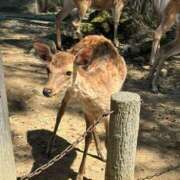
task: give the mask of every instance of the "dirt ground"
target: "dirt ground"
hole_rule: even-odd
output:
[[[41,92],[46,82],[47,78],[46,72],[44,66],[33,54],[31,50],[32,46],[32,40],[37,37],[47,35],[52,27],[47,24],[43,24],[35,21],[11,20],[0,20],[0,49],[3,59],[5,72],[7,93],[9,105],[10,116],[10,120],[18,177],[27,174],[49,160],[45,153],[48,140],[52,133],[56,115],[62,96],[62,94],[57,97],[49,98],[44,97]],[[131,63],[128,64],[128,77],[124,89],[125,90],[139,93],[142,98],[142,103],[140,125],[136,163],[135,176],[137,180],[153,179],[154,180],[180,180],[180,62],[178,56],[168,61],[165,65],[169,71],[167,77],[161,79],[160,83],[163,94],[154,94],[149,90],[147,81],[143,78],[149,72],[144,68]],[[53,150],[53,156],[72,143],[77,137],[83,133],[85,129],[85,125],[81,109],[73,101],[68,107],[57,134],[56,145]],[[45,172],[38,176],[33,178],[33,180],[60,180],[75,179],[82,156],[84,141],[68,155]],[[94,141],[90,147],[85,175],[86,179],[103,180],[105,171],[105,163],[98,159],[96,155]],[[104,133],[99,126],[99,131],[104,142]]]

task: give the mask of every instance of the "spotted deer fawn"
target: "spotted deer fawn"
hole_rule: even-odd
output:
[[[85,16],[86,13],[89,8],[92,8],[104,10],[112,10],[113,17],[114,23],[114,42],[117,47],[118,43],[117,34],[119,21],[122,11],[122,10],[126,1],[127,0],[65,0],[63,3],[63,7],[61,11],[59,11],[56,17],[56,38],[57,46],[60,50],[61,48],[61,31],[60,29],[62,20],[70,14],[74,8],[77,8],[77,10],[79,13],[80,21],[75,23],[76,22],[73,23],[76,28],[78,33],[80,34],[80,23],[81,19]]]
[[[154,92],[158,92],[157,83],[160,71],[163,64],[164,60],[171,56],[175,55],[180,53],[180,0],[155,0],[153,1],[156,12],[160,15],[161,18],[159,27],[155,30],[153,39],[154,37],[152,48],[150,60],[150,64],[153,65],[149,75],[149,77],[152,81],[152,89]],[[176,25],[176,36],[175,40],[160,48],[160,42],[162,35],[168,31],[175,23]]]
[[[64,113],[68,102],[72,97],[74,98],[81,104],[83,111],[87,128],[92,125],[97,118],[105,112],[110,109],[110,99],[112,94],[119,91],[122,87],[126,77],[127,72],[126,65],[122,56],[120,56],[117,50],[114,46],[111,41],[102,36],[91,35],[84,38],[72,48],[66,52],[60,52],[53,54],[50,49],[47,45],[39,42],[34,43],[34,47],[41,58],[47,63],[47,67],[49,74],[49,79],[47,84],[42,93],[46,96],[53,96],[64,89],[66,86],[66,92],[57,116],[56,123],[52,137],[49,143],[48,152],[51,152],[51,150],[59,124]],[[93,136],[95,140],[95,143],[98,154],[102,157],[100,141],[98,136],[95,129],[92,134],[88,134],[85,139],[85,147],[77,179],[82,180],[85,168],[85,163],[88,150],[90,144]],[[109,119],[107,117],[104,123],[106,134],[106,139],[108,136],[108,123]]]

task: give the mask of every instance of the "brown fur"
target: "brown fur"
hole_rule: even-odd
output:
[[[73,97],[76,98],[77,102],[81,104],[85,117],[86,124],[86,128],[93,124],[95,120],[105,112],[110,110],[110,99],[112,94],[118,92],[122,87],[126,77],[127,72],[126,65],[122,56],[120,56],[118,52],[114,46],[111,41],[102,36],[91,35],[84,38],[66,53],[67,56],[71,55],[75,59],[73,64],[72,59],[65,58],[72,69],[72,83],[69,83],[58,114],[54,131],[53,136],[50,142],[49,146],[48,151],[51,149],[56,132],[69,100]],[[89,145],[91,141],[91,134],[88,134],[85,140],[85,149],[83,154],[83,158],[80,166],[79,171],[78,179],[82,180],[85,168],[86,157]],[[52,95],[56,95],[53,92],[63,91],[59,88],[60,84],[54,79],[53,83],[51,83]],[[98,136],[96,134],[96,130],[94,130],[93,135],[96,142],[96,146],[98,154],[102,157],[101,149]],[[63,73],[65,67],[63,62],[61,67],[56,67],[56,72],[59,68],[59,78],[66,80]],[[61,57],[62,52],[55,54],[48,66],[51,67],[54,59]],[[108,117],[104,122],[106,133],[107,138],[108,136]],[[58,91],[54,88],[54,84],[58,84]],[[52,72],[51,77],[52,79],[55,69],[51,68]],[[57,62],[62,60],[54,60]]]

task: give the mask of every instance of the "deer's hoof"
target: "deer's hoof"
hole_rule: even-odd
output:
[[[80,39],[80,41],[83,37],[82,33],[80,31],[76,31],[75,38]]]
[[[104,162],[106,162],[106,158],[105,157],[102,153],[98,153],[98,156],[100,159],[101,160]]]
[[[76,178],[76,180],[83,180],[84,178],[83,179],[83,174],[78,174]]]
[[[57,45],[57,49],[61,51],[63,50],[62,47]]]
[[[56,47],[58,50],[62,50],[62,46],[60,41],[57,41],[56,43]]]
[[[50,158],[52,153],[50,151],[46,151],[46,154],[48,158]]]
[[[156,59],[154,58],[152,59],[150,59],[149,64],[151,66],[153,66],[155,61],[154,59]]]
[[[99,158],[104,162],[108,161],[107,160],[103,155],[102,157]]]
[[[114,39],[114,45],[118,48],[120,45],[119,41],[116,39]]]
[[[52,154],[52,148],[51,148],[48,146],[46,150],[46,154],[48,158],[50,158]]]

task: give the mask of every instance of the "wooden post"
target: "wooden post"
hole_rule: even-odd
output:
[[[106,171],[106,175],[105,180],[134,180],[134,174],[135,162],[137,142],[138,132],[139,127],[140,109],[140,97],[138,94],[127,92],[120,92],[113,95],[111,99],[111,110],[115,112],[110,116],[109,134],[108,143]]]
[[[10,129],[8,118],[8,113],[7,100],[5,88],[4,79],[3,68],[1,58],[0,59],[0,180],[16,180],[15,162],[14,159],[12,144],[11,138]]]

